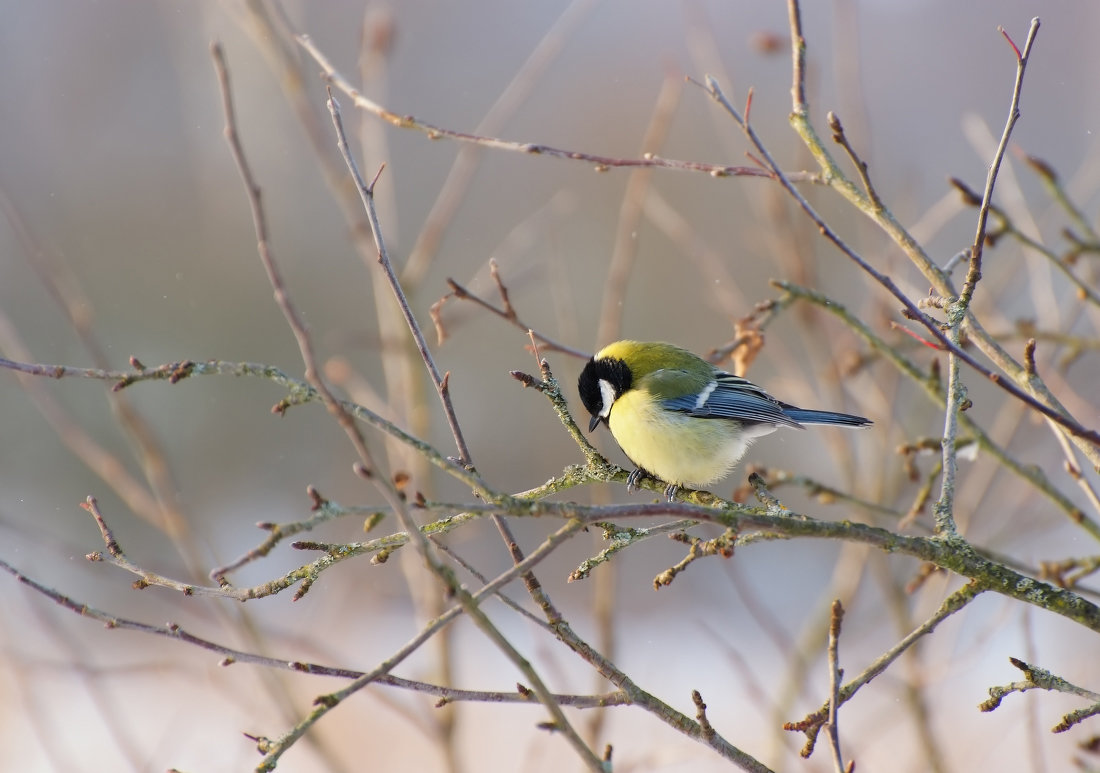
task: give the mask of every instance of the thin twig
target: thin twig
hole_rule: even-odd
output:
[[[897,286],[890,277],[874,268],[836,233],[783,173],[752,127],[744,123],[740,113],[726,98],[716,81],[708,78],[706,88],[741,127],[765,160],[775,177],[814,222],[824,236],[904,305],[908,316],[924,325],[941,345],[983,376],[1033,409],[1064,427],[1072,434],[1100,448],[1100,432],[1086,428],[1069,416],[1039,401],[1005,378],[982,365],[972,356],[950,341],[940,327],[940,323],[927,316]]]
[[[834,112],[828,112],[826,119],[830,129],[833,133],[833,140],[842,146],[849,157],[856,169],[862,183],[868,199],[875,209],[881,210],[884,206],[870,178],[868,164],[858,154],[849,141],[839,117]]]
[[[791,30],[792,62],[792,107],[790,121],[822,169],[823,181],[871,218],[905,253],[942,297],[954,297],[956,293],[949,278],[929,257],[920,245],[887,209],[875,210],[863,195],[843,174],[822,143],[809,120],[805,94],[805,43],[801,27],[801,10],[799,0],[788,0],[788,13]],[[971,367],[1025,404],[1067,428],[1074,436],[1074,442],[1096,467],[1100,468],[1100,432],[1086,428],[1072,418],[1046,385],[1038,379],[1027,380],[1022,368],[984,329],[972,310],[966,312],[966,325],[970,340],[1008,376],[1008,380],[982,366],[966,352],[953,347],[952,351]],[[913,304],[899,291],[891,280],[873,269],[838,236],[812,209],[809,204],[788,182],[770,157],[761,149],[776,178],[810,216],[826,238],[886,288],[905,305],[907,314],[921,323],[946,347],[951,348],[945,334],[938,327],[938,323],[915,311]],[[741,124],[740,116],[728,101],[715,95],[716,83],[708,82],[708,87],[723,106]],[[1027,389],[1042,400],[1033,397],[1010,381],[1027,384]],[[751,139],[756,137],[744,127]]]
[[[425,565],[439,580],[448,593],[452,593],[462,609],[482,632],[520,671],[531,683],[534,691],[553,719],[553,726],[563,735],[589,768],[598,773],[602,771],[602,763],[574,729],[543,680],[530,664],[480,609],[477,600],[457,582],[452,571],[435,557],[427,538],[418,530],[407,511],[389,486],[379,486],[405,529],[413,537],[412,542]],[[337,143],[355,180],[369,221],[381,264],[426,366],[437,388],[463,463],[472,468],[471,458],[450,402],[446,376],[441,376],[435,366],[420,328],[412,314],[388,256],[373,200],[373,182],[369,186],[364,183],[347,143],[338,104],[330,90],[327,102],[337,136]],[[509,547],[515,567],[523,563],[524,557],[503,519],[494,514],[493,519]],[[325,699],[338,703],[364,685],[359,684]],[[539,587],[530,570],[522,572],[529,591]]]
[[[99,621],[112,630],[129,630],[179,641],[222,656],[220,665],[227,666],[243,663],[279,670],[321,676],[355,679],[362,677],[365,672],[284,658],[273,658],[226,646],[190,633],[177,624],[153,625],[117,616],[77,600],[39,582],[0,559],[0,568],[12,575],[15,579],[63,607],[83,617]],[[533,703],[530,693],[466,690],[384,674],[373,681],[378,684],[436,696],[445,702]],[[626,694],[620,690],[600,695],[554,694],[559,704],[578,708],[600,708],[630,704]]]
[[[375,240],[379,264],[382,268],[423,361],[437,391],[461,460],[468,466],[472,466],[472,459],[456,416],[448,389],[448,379],[440,373],[429,350],[421,329],[412,312],[406,296],[396,275],[384,243],[380,237],[381,229],[373,202],[373,189],[384,168],[379,169],[370,185],[366,185],[348,145],[338,104],[330,89],[327,103],[335,127],[338,147],[351,173],[364,206]]]
[[[1021,682],[1014,682],[1004,686],[997,686],[989,688],[990,699],[979,705],[979,710],[986,712],[992,711],[998,708],[1004,697],[1012,693],[1040,689],[1065,693],[1082,697],[1092,702],[1090,706],[1068,713],[1051,731],[1055,733],[1064,732],[1087,718],[1100,714],[1100,693],[1077,686],[1045,669],[1034,666],[1011,656],[1009,661],[1024,674],[1025,680]]]
[[[931,377],[894,347],[890,346],[842,305],[815,291],[788,282],[774,281],[775,286],[796,297],[809,301],[837,316],[861,338],[899,370],[921,387],[927,397],[942,409],[946,405],[939,380]],[[962,412],[960,421],[967,433],[973,436],[982,451],[992,454],[1000,463],[1019,477],[1027,481],[1059,507],[1071,521],[1079,526],[1096,539],[1100,541],[1100,523],[1086,514],[1067,496],[1055,487],[1043,471],[1035,465],[1025,464],[1013,457],[990,437],[979,424]]]
[[[994,235],[998,238],[1008,235],[1029,249],[1044,257],[1076,287],[1079,296],[1093,304],[1100,306],[1100,293],[1074,273],[1067,258],[1060,256],[1053,250],[1020,229],[1009,214],[995,204],[989,203],[988,211],[997,221],[995,228],[986,238],[987,243]],[[949,183],[959,191],[964,203],[976,207],[983,206],[983,198],[958,178],[952,177]],[[969,248],[955,257],[969,258],[970,253]],[[949,269],[945,266],[945,273]]]
[[[959,414],[968,404],[965,387],[961,383],[958,352],[960,348],[962,331],[976,286],[981,277],[982,258],[989,210],[998,173],[1014,126],[1019,117],[1019,101],[1028,59],[1039,25],[1039,18],[1034,18],[1022,53],[1009,41],[1017,56],[1017,72],[1008,114],[999,144],[990,165],[979,211],[975,238],[970,250],[969,268],[959,298],[949,302],[945,308],[948,324],[946,334],[951,343],[948,354],[947,402],[945,413],[942,447],[943,469],[940,497],[934,507],[935,527],[937,535],[947,538],[955,537],[954,503],[957,469],[956,440]]]
[[[199,361],[186,360],[153,367],[140,366],[136,370],[122,371],[48,364],[20,362],[0,357],[0,368],[35,376],[58,379],[67,378],[83,378],[115,382],[112,389],[116,391],[147,381],[165,381],[175,384],[194,376],[225,375],[239,377],[249,376],[265,379],[287,390],[288,396],[272,407],[272,412],[282,414],[294,406],[322,400],[321,394],[309,384],[289,376],[278,368],[260,363],[224,361],[219,360]],[[338,401],[341,407],[359,420],[409,446],[435,466],[454,477],[479,495],[488,495],[483,482],[463,465],[439,452],[435,447],[415,437],[361,405],[348,401]]]
[[[848,701],[864,686],[880,674],[903,653],[922,637],[933,632],[942,621],[965,606],[983,591],[976,584],[970,583],[963,586],[948,597],[934,614],[867,667],[861,674],[841,687],[837,695],[835,705],[838,706]],[[832,701],[827,701],[820,709],[797,722],[785,723],[784,729],[805,733],[807,740],[801,754],[804,758],[812,754],[819,731],[829,720]]]
[[[318,525],[337,518],[348,516],[356,516],[372,518],[386,514],[377,508],[353,507],[344,507],[321,497],[311,485],[308,490],[314,498],[314,515],[302,520],[284,523],[262,522],[256,524],[257,528],[267,532],[268,536],[258,545],[226,564],[210,570],[209,577],[223,586],[227,584],[226,576],[231,573],[252,562],[266,557],[278,544],[297,534],[310,531]]]
[[[678,520],[646,528],[632,527],[620,527],[608,522],[595,524],[604,530],[603,539],[611,544],[594,556],[581,562],[575,570],[569,574],[567,581],[571,582],[586,579],[595,568],[608,561],[619,551],[652,537],[684,530],[698,524],[693,520]]]
[[[432,308],[434,314],[439,315],[443,304],[447,298],[452,296],[459,299],[471,301],[494,314],[507,321],[513,326],[525,332],[531,331],[540,342],[550,349],[584,359],[591,357],[591,353],[582,351],[558,342],[543,334],[536,332],[532,328],[519,318],[514,309],[500,308],[473,293],[449,276],[446,281],[451,291],[450,295],[442,297]],[[437,329],[440,324],[437,320]]]
[[[706,715],[706,705],[699,690],[692,690],[692,700],[697,709],[696,718],[704,738],[711,738],[715,735],[715,731]]]
[[[412,540],[430,565],[426,540],[408,517],[401,498],[387,476],[376,474],[376,469],[362,433],[352,416],[333,395],[319,373],[311,339],[295,310],[269,247],[266,217],[261,201],[261,193],[245,157],[238,137],[226,66],[220,47],[215,44],[212,50],[222,92],[226,126],[225,133],[247,193],[258,243],[258,252],[275,294],[276,301],[296,339],[305,368],[305,378],[320,396],[326,407],[343,429],[354,447],[359,460],[355,468],[361,477],[369,479],[398,516],[407,532],[419,538]],[[265,756],[257,770],[266,771],[274,769],[280,757],[341,698],[327,701],[275,741],[264,739],[259,745]],[[353,693],[370,681],[355,680]]]
[[[511,141],[452,130],[433,125],[409,115],[397,114],[365,97],[335,68],[307,35],[299,35],[297,41],[318,63],[326,79],[336,88],[347,95],[356,106],[399,128],[418,130],[434,140],[443,137],[484,147],[532,155],[542,155],[593,164],[598,172],[620,167],[648,167],[699,172],[715,177],[744,176],[770,178],[770,173],[756,166],[729,166],[671,159],[654,156],[637,159],[608,157],[584,152],[562,149],[546,145]],[[796,172],[789,174],[789,180],[814,182],[818,179],[811,174]]]
[[[844,671],[839,666],[839,640],[844,612],[841,602],[837,599],[832,603],[828,642],[828,659],[830,690],[828,719],[827,728],[833,752],[833,760],[836,773],[846,773],[840,744],[838,718],[840,698],[840,686]]]
[[[85,556],[90,561],[114,566],[139,577],[132,586],[138,589],[154,586],[169,588],[184,595],[231,599],[243,602],[275,595],[297,585],[293,600],[298,600],[308,592],[321,573],[340,562],[362,555],[372,555],[377,563],[383,562],[388,556],[408,543],[408,532],[399,532],[363,542],[347,543],[335,545],[312,542],[297,542],[292,545],[298,549],[321,550],[326,554],[314,561],[295,568],[281,576],[255,586],[235,587],[228,583],[222,573],[212,577],[219,585],[214,587],[173,579],[136,564],[127,557],[102,514],[94,497],[89,496],[81,506],[95,517],[107,550],[106,554],[96,550]],[[492,505],[466,506],[465,511],[421,526],[418,530],[425,534],[442,535],[493,510]]]
[[[492,581],[472,593],[462,588],[452,579],[451,589],[459,603],[432,621],[414,638],[371,671],[362,675],[341,690],[318,698],[315,702],[318,707],[265,751],[264,770],[270,770],[284,752],[329,710],[383,675],[387,674],[442,628],[464,611],[476,622],[485,614],[477,608],[481,599],[495,592],[517,576],[530,570],[584,525],[572,520],[562,527],[520,563],[512,566]],[[539,699],[559,723],[560,707],[540,679],[529,666],[525,668],[517,663],[526,678],[532,681]],[[570,726],[566,723],[559,725],[559,729],[568,737]],[[422,556],[428,554],[422,545]],[[513,663],[518,654],[513,651]],[[417,531],[424,543],[426,538]],[[601,771],[590,764],[592,770]]]
[[[968,309],[975,286],[981,275],[981,264],[990,206],[996,181],[1008,144],[1013,129],[1020,116],[1019,104],[1025,72],[1032,47],[1040,26],[1040,19],[1036,17],[1032,20],[1022,53],[1015,45],[1003,28],[998,28],[1009,43],[1016,55],[1017,61],[1017,70],[1009,108],[1009,112],[1001,138],[987,173],[987,178],[979,210],[975,237],[971,247],[970,266],[960,297],[963,313]]]
[[[338,103],[329,88],[328,104],[337,136],[337,142],[358,188],[370,225],[381,264],[426,367],[437,389],[463,464],[473,472],[473,464],[450,399],[447,376],[441,377],[428,348],[421,329],[410,309],[401,285],[394,271],[383,238],[374,203],[373,193],[374,183],[368,186],[364,183],[346,140]],[[524,556],[507,522],[495,513],[490,516],[511,555],[514,565],[522,562]],[[523,578],[529,592],[551,620],[560,617],[534,575],[525,572]],[[563,731],[573,744],[590,763],[595,759],[588,748],[567,724],[561,710],[547,705],[557,722],[564,725]],[[416,541],[429,564],[439,574],[444,567],[429,559],[427,542],[423,539]],[[483,629],[506,645],[506,652],[512,648],[488,622],[488,618],[483,618]],[[540,697],[550,694],[527,666]]]
[[[365,185],[347,143],[338,104],[330,90],[328,102],[338,140],[338,145],[358,188],[374,237],[379,259],[394,294],[398,301],[425,365],[437,389],[463,463],[472,469],[472,459],[464,440],[449,396],[448,379],[440,376],[429,351],[421,329],[412,313],[388,255],[382,236],[373,199],[374,182],[369,186]],[[519,564],[523,559],[523,554],[509,526],[500,516],[493,514],[491,518],[510,552],[514,564]],[[524,574],[524,581],[529,591],[544,610],[548,610],[551,618],[559,617],[534,575]],[[574,744],[581,743],[578,737]],[[503,294],[506,304],[507,295]],[[558,720],[564,720],[564,714]],[[508,316],[507,307],[504,313]]]

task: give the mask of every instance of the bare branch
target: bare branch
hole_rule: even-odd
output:
[[[1022,671],[1025,677],[1024,681],[989,688],[990,699],[980,704],[979,709],[984,712],[992,711],[998,708],[1003,698],[1009,694],[1037,689],[1060,692],[1075,695],[1089,700],[1093,704],[1069,713],[1051,730],[1055,733],[1064,732],[1090,717],[1100,715],[1100,693],[1079,687],[1043,669],[1013,657],[1009,657],[1011,664]]]
[[[399,128],[418,130],[432,139],[445,138],[489,148],[531,155],[540,155],[589,163],[599,172],[622,167],[647,167],[699,172],[715,177],[741,176],[770,178],[770,173],[755,166],[732,166],[668,159],[652,155],[637,159],[618,158],[562,149],[546,145],[511,141],[457,131],[430,124],[412,116],[397,114],[364,96],[334,67],[308,36],[300,35],[297,39],[300,44],[319,64],[325,77],[334,87],[348,96],[356,106]],[[816,182],[816,176],[795,171],[788,178],[800,182]]]
[[[885,653],[873,662],[858,676],[841,687],[835,701],[829,700],[817,711],[800,721],[786,723],[783,729],[802,732],[806,734],[807,741],[801,753],[803,757],[809,757],[813,752],[819,731],[829,720],[830,712],[833,705],[839,706],[853,697],[859,689],[879,675],[903,653],[922,637],[933,632],[942,621],[965,606],[983,591],[976,583],[970,583],[961,587],[945,600],[937,612]]]
[[[845,767],[840,745],[838,715],[840,699],[840,686],[844,671],[839,666],[839,641],[844,611],[839,598],[832,603],[828,642],[828,656],[830,695],[828,702],[829,708],[828,720],[826,725],[833,752],[833,760],[836,773],[845,773]]]

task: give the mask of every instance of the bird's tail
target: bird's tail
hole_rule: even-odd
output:
[[[841,426],[862,427],[872,424],[871,420],[859,416],[836,412],[802,409],[784,405],[784,413],[791,419],[800,424],[837,425]]]

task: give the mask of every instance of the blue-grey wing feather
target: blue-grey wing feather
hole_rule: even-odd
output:
[[[702,404],[698,404],[698,395],[693,395],[664,400],[663,404],[668,410],[680,411],[694,417],[734,419],[745,422],[775,424],[797,427],[802,426],[785,412],[785,406],[748,380],[719,371],[716,375],[717,385]]]

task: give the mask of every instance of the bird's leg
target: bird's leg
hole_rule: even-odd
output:
[[[628,493],[632,493],[640,488],[638,484],[641,478],[647,474],[643,469],[639,467],[633,470],[628,477],[626,485]]]
[[[670,504],[676,502],[676,496],[680,488],[677,484],[671,483],[666,488],[664,492],[667,500]]]

